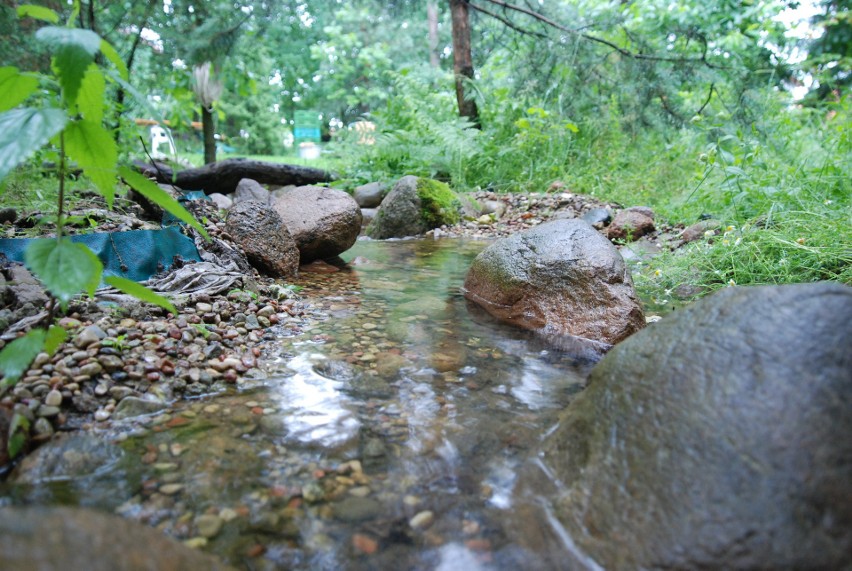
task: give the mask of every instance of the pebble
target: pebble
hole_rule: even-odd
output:
[[[55,389],[48,392],[44,400],[45,405],[53,407],[57,407],[61,405],[63,398],[62,393]]]
[[[212,538],[219,534],[224,523],[221,517],[216,515],[205,514],[198,516],[195,520],[195,525],[200,536],[206,538]]]
[[[97,421],[105,421],[112,416],[111,412],[103,409],[99,409],[94,414],[94,419]]]
[[[357,551],[367,555],[371,555],[377,552],[379,545],[377,541],[369,536],[361,533],[357,533],[352,536],[352,542],[353,548]]]
[[[409,520],[409,524],[412,529],[424,529],[430,526],[434,521],[435,516],[433,512],[426,510],[418,513],[413,517]]]
[[[175,483],[171,483],[160,486],[159,491],[161,493],[168,496],[174,495],[180,492],[184,488],[184,484]]]

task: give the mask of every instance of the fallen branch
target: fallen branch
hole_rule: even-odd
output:
[[[135,166],[144,174],[164,184],[172,184],[184,190],[202,190],[207,194],[218,193],[227,194],[233,192],[242,178],[249,178],[263,184],[300,186],[332,181],[336,178],[331,172],[316,168],[244,159],[227,159],[195,168],[185,169],[175,173],[171,168],[162,163],[157,163],[156,167],[136,161]]]

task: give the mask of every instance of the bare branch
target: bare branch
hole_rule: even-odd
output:
[[[525,35],[530,35],[545,39],[547,36],[539,32],[531,31],[522,28],[518,26],[505,17],[488,10],[471,2],[467,2],[472,9],[498,20],[511,29]]]
[[[579,37],[589,41],[604,45],[626,57],[639,60],[659,61],[683,63],[688,62],[701,63],[710,67],[716,67],[706,60],[706,43],[704,52],[700,58],[674,57],[658,56],[633,52],[603,38],[569,28],[529,8],[508,3],[502,0],[482,0],[492,4],[527,15],[551,27],[571,35]],[[481,7],[474,7],[481,12]]]

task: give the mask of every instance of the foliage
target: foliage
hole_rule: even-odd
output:
[[[0,182],[15,167],[50,141],[59,147],[59,192],[57,196],[56,239],[33,242],[25,251],[25,263],[53,297],[49,312],[52,319],[57,303],[64,310],[71,299],[83,291],[92,296],[102,277],[103,267],[96,255],[84,245],[72,242],[63,235],[63,228],[69,221],[65,214],[65,165],[67,157],[72,157],[111,207],[119,174],[135,189],[206,236],[204,228],[182,207],[155,184],[128,168],[117,168],[118,151],[113,136],[102,124],[110,105],[105,98],[106,80],[122,81],[127,72],[115,51],[94,32],[73,27],[75,13],[79,11],[79,3],[75,3],[68,27],[44,26],[35,33],[36,39],[48,47],[53,55],[52,73],[26,74],[9,67],[0,69],[0,86],[15,105],[25,103],[37,95],[43,107],[15,107],[0,114]],[[5,346],[0,354],[0,365],[6,385],[13,384],[37,354],[45,349],[52,353],[64,337],[64,331],[54,326],[46,330],[35,329]],[[114,276],[105,280],[121,290],[174,312],[174,306],[164,298],[135,283]],[[59,22],[59,14],[43,7],[25,5],[18,8],[20,14],[52,22]],[[117,74],[108,74],[94,61],[99,52],[117,68]],[[46,98],[36,90],[41,84],[52,90]]]

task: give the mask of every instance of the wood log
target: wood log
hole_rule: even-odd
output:
[[[202,190],[207,194],[218,193],[225,194],[232,193],[241,179],[249,178],[263,184],[303,186],[323,182],[330,182],[336,178],[332,173],[317,168],[237,158],[219,161],[196,168],[185,169],[175,173],[171,168],[159,161],[156,166],[136,161],[135,165],[145,176],[154,177],[159,183],[172,184],[183,190]]]

